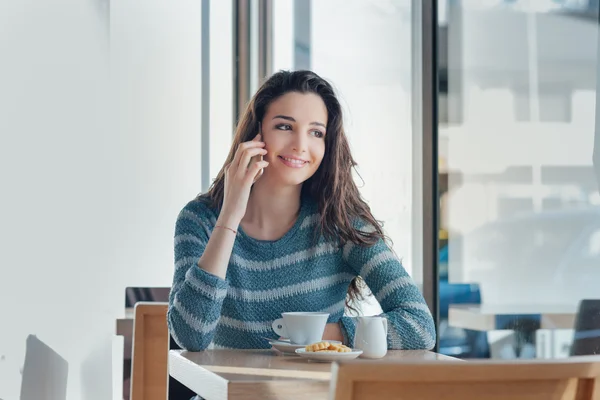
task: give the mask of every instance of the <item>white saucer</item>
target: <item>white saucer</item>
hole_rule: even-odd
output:
[[[304,347],[302,348],[296,349],[295,352],[298,355],[304,358],[311,360],[325,362],[330,362],[355,359],[364,352],[361,350],[354,350],[350,352],[307,352]]]
[[[273,339],[269,340],[269,344],[275,349],[283,353],[292,354],[296,354],[296,349],[304,349],[305,345],[294,344],[289,341],[289,339]],[[330,343],[334,343],[341,344],[341,342],[337,341],[329,341]]]
[[[273,341],[269,341],[269,343],[272,347],[273,348],[283,353],[294,354],[296,349],[304,349],[305,347],[304,345],[300,345],[294,344],[288,342],[284,342],[279,340],[271,340]]]

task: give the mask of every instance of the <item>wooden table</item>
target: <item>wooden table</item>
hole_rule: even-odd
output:
[[[509,329],[506,325],[507,321],[511,320],[513,327],[519,327],[519,320],[530,320],[539,321],[540,327],[535,333],[536,337],[535,342],[537,358],[551,358],[564,356],[566,348],[568,355],[569,331],[573,329],[577,312],[577,305],[547,305],[543,304],[537,305],[491,305],[487,304],[477,305],[460,305],[456,304],[449,306],[448,322],[450,326],[460,328],[482,331],[495,331]],[[501,350],[508,345],[520,348],[525,344],[523,335],[519,335],[519,331],[515,330],[516,336],[507,336],[490,344],[492,357],[498,357]],[[562,334],[560,330],[566,330],[567,334]]]
[[[169,355],[169,374],[199,395],[208,400],[235,399],[308,399],[315,400],[328,398],[332,364],[311,361],[292,355],[286,355],[270,350],[208,350],[200,352],[189,352],[181,350],[170,350]],[[396,351],[389,351],[384,360],[412,361],[435,360],[458,361],[458,359],[427,351]],[[379,360],[358,359],[366,365]]]
[[[529,318],[540,319],[540,329],[573,329],[577,311],[577,305],[488,305],[484,304],[480,305],[449,305],[449,311],[448,322],[450,326],[459,328],[485,331],[506,329],[503,324],[507,317],[517,318]]]

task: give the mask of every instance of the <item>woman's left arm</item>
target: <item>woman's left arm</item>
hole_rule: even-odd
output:
[[[423,349],[430,350],[434,348],[436,340],[435,325],[430,311],[420,291],[402,265],[400,261],[383,240],[379,240],[376,244],[370,247],[365,247],[350,243],[346,244],[343,250],[344,259],[353,272],[362,277],[382,307],[384,317],[388,319],[388,348],[409,350],[416,349]],[[355,318],[343,316],[341,321],[346,343],[353,345],[354,341],[356,322]]]

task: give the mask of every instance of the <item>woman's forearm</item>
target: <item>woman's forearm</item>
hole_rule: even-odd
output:
[[[342,342],[344,341],[344,339],[341,328],[340,323],[328,323],[325,328],[323,336],[323,340],[336,340]]]
[[[228,265],[232,252],[236,237],[236,232],[239,225],[239,220],[238,222],[225,218],[219,217],[202,255],[198,262],[198,266],[205,271],[225,280]]]

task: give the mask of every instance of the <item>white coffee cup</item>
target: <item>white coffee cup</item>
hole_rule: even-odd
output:
[[[286,312],[281,314],[283,318],[275,320],[272,324],[273,331],[281,337],[289,338],[292,343],[303,345],[314,343],[322,340],[323,333],[330,313],[310,312]]]

